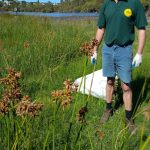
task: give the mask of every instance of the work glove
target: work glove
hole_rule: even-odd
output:
[[[96,64],[97,58],[97,51],[94,51],[93,55],[91,57],[91,62],[94,66]]]
[[[133,59],[132,64],[132,68],[139,67],[141,65],[142,61],[142,54],[138,54],[138,52]]]

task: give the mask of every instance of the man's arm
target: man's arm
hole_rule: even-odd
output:
[[[99,28],[96,33],[96,37],[95,38],[98,42],[99,44],[97,45],[93,48],[93,52],[91,53],[93,53],[91,57],[91,63],[94,64],[96,63],[97,57],[97,52],[98,48],[103,38],[103,37],[105,30],[104,28]]]
[[[97,30],[95,39],[98,40],[99,44],[100,45],[103,38],[103,37],[105,30],[104,28],[98,28]],[[98,48],[98,46],[95,46],[93,50],[93,52],[96,52]]]
[[[137,53],[142,55],[145,43],[146,39],[146,30],[144,29],[139,29],[138,32],[138,46]]]
[[[144,29],[139,29],[138,32],[138,47],[137,52],[132,62],[132,67],[136,67],[140,66],[140,65],[142,62],[142,56],[145,43],[146,39],[146,30]]]

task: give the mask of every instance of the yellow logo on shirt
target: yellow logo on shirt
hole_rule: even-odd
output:
[[[130,17],[132,14],[132,10],[128,8],[129,9],[125,9],[124,11],[124,15],[127,17]]]

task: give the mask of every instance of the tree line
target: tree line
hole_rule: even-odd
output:
[[[12,11],[16,10],[19,11],[36,12],[98,12],[100,7],[102,4],[104,0],[60,0],[60,3],[56,4],[54,4],[51,2],[50,1],[46,3],[41,3],[40,0],[37,0],[37,2],[15,1],[17,0],[7,0],[11,3],[7,4],[6,4],[4,0],[0,1],[0,10],[7,11]],[[143,3],[145,10],[148,10],[150,5],[150,0],[141,0],[142,4]],[[18,9],[13,9],[16,8]]]

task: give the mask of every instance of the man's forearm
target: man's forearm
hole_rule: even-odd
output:
[[[142,29],[141,28],[138,32],[138,47],[137,52],[138,54],[142,54],[143,52],[144,47],[146,38],[146,30]]]
[[[101,29],[99,28],[96,33],[96,38],[95,36],[96,40],[98,40],[100,46],[101,41],[102,41],[105,30],[104,28]],[[95,52],[98,48],[98,46],[95,46],[94,48]]]

